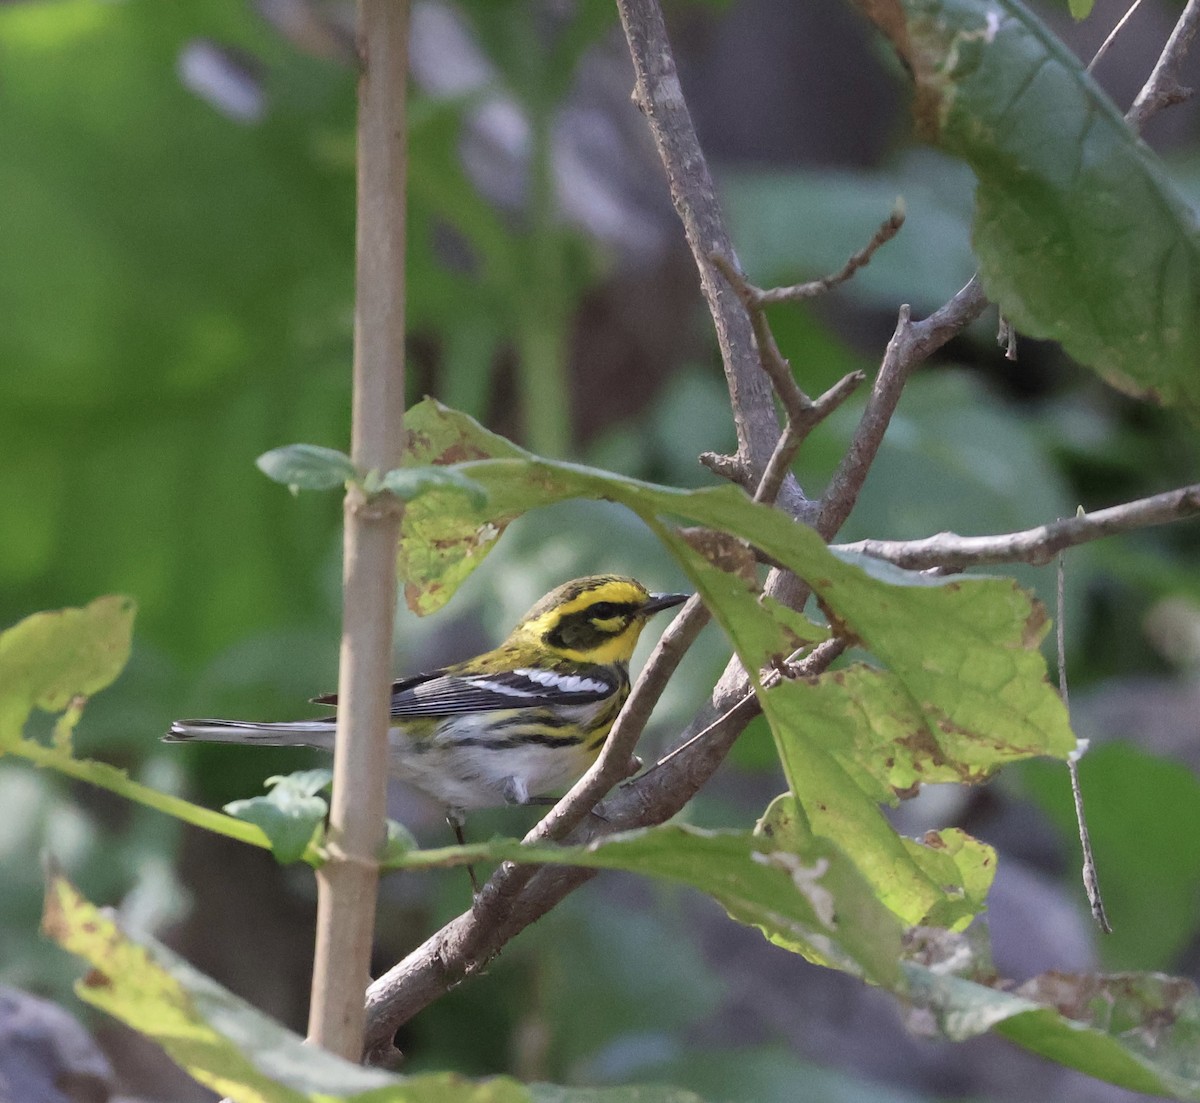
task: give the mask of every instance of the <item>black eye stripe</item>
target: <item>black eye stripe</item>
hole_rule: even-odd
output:
[[[585,650],[599,646],[604,642],[619,636],[628,630],[642,606],[636,602],[597,602],[586,607],[562,616],[544,635],[545,642],[552,647]]]
[[[638,607],[633,603],[599,602],[588,608],[585,612],[589,618],[604,620],[621,616],[629,616],[635,613]]]

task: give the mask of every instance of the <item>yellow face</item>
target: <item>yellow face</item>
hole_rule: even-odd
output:
[[[629,661],[648,617],[659,610],[681,602],[686,595],[652,595],[636,580],[617,576],[593,576],[564,584],[538,602],[527,616],[520,631],[570,660],[606,664]]]

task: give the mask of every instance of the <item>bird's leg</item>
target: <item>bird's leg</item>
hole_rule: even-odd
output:
[[[463,809],[451,806],[446,809],[446,819],[453,832],[458,845],[465,846],[466,842],[464,833],[465,821],[465,813]],[[480,887],[473,865],[469,864],[466,867],[472,886],[473,896],[478,898]]]

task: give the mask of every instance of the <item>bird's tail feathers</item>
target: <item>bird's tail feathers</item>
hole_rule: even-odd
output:
[[[332,748],[335,728],[333,719],[271,723],[258,723],[209,719],[175,721],[163,741],[173,742],[188,741],[245,744],[265,746],[309,746],[327,749]]]

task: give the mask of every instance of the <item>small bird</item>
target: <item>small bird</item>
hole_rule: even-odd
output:
[[[390,773],[441,802],[460,842],[465,810],[508,804],[526,804],[573,784],[595,760],[630,690],[628,663],[648,617],[686,601],[687,594],[651,593],[632,578],[601,574],[564,583],[537,602],[499,647],[467,661],[397,681],[391,686]],[[165,740],[307,746],[333,750],[335,719],[274,723],[187,719],[173,723]],[[336,694],[314,698],[315,703],[336,705]]]

